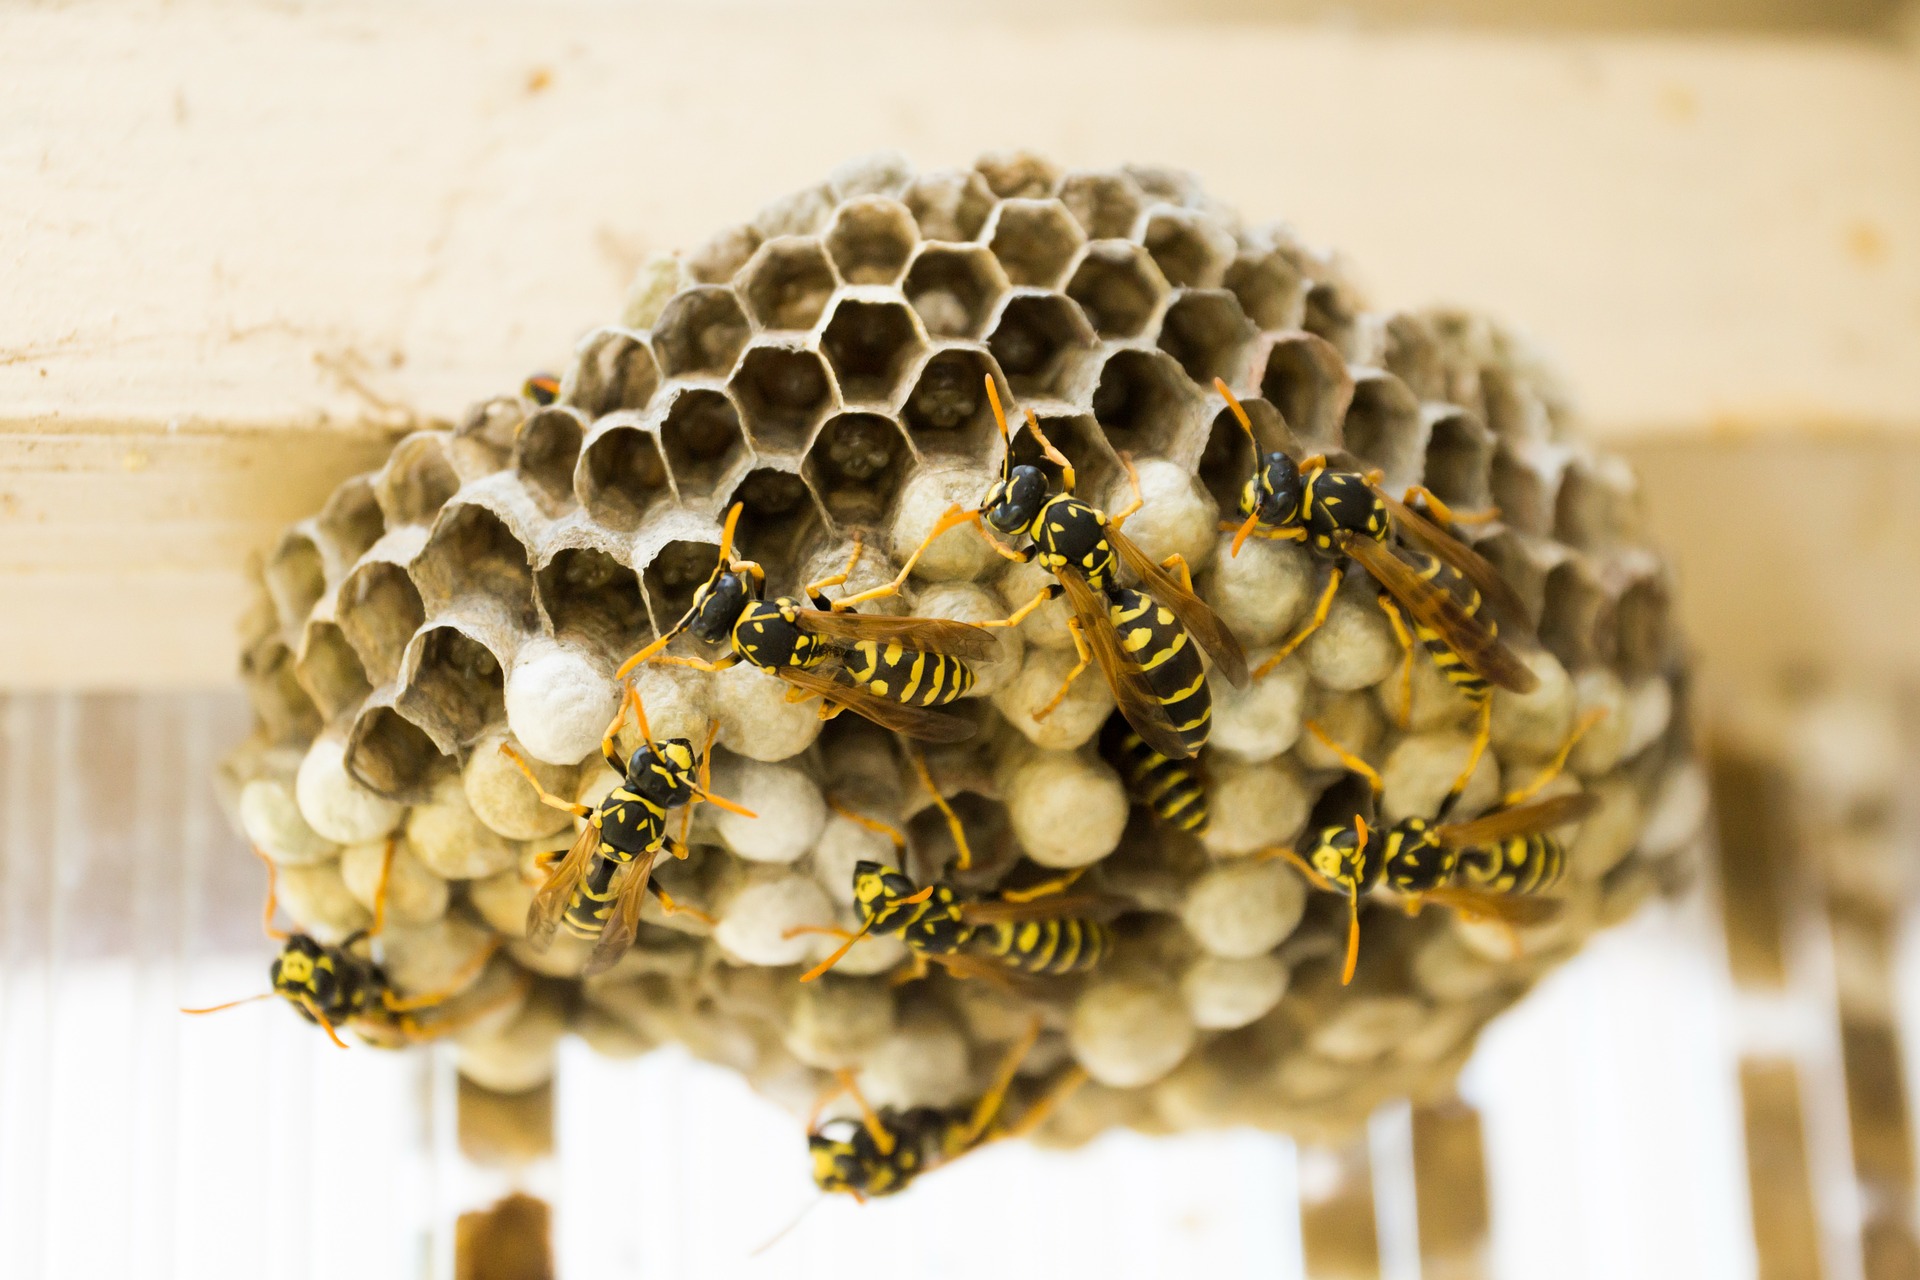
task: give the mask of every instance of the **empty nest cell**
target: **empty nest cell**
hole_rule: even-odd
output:
[[[749,336],[749,323],[738,299],[730,289],[714,286],[692,288],[675,296],[663,310],[652,332],[663,374],[672,377],[695,375],[723,377],[731,370]]]
[[[550,512],[571,503],[574,498],[574,474],[587,426],[570,406],[552,405],[529,415],[516,437],[514,448],[514,467],[534,494],[538,496]]]
[[[809,449],[802,473],[820,497],[832,519],[843,524],[877,525],[883,520],[904,480],[910,453],[900,430],[890,418],[879,414],[856,412],[839,414],[829,419]]]
[[[1364,461],[1385,471],[1389,485],[1398,488],[1420,481],[1424,458],[1424,428],[1419,403],[1403,382],[1387,373],[1357,379],[1343,428],[1345,447]]]
[[[1049,398],[1059,393],[1073,354],[1092,350],[1095,340],[1083,314],[1069,299],[1054,293],[1024,292],[1008,297],[987,340],[988,347],[1016,398]]]
[[[1244,372],[1248,345],[1256,332],[1232,293],[1225,290],[1191,290],[1178,295],[1166,311],[1157,344],[1176,359],[1194,382],[1207,388],[1216,377],[1232,380]]]
[[[410,802],[423,796],[435,771],[446,758],[422,729],[408,721],[389,705],[370,705],[358,715],[349,734],[344,763],[349,773],[363,785],[382,796]]]
[[[660,371],[644,334],[612,328],[594,332],[581,344],[565,398],[591,418],[624,409],[639,410],[647,405],[659,384]]]
[[[1000,205],[989,232],[989,246],[1013,284],[1047,288],[1054,287],[1083,242],[1083,233],[1066,208],[1058,200],[1008,199]]]
[[[782,237],[763,243],[743,271],[740,290],[750,312],[764,328],[776,330],[809,330],[817,323],[838,285],[828,254],[819,242],[809,237]]]
[[[337,606],[337,619],[344,637],[353,647],[371,681],[384,685],[396,679],[407,643],[425,619],[425,609],[417,588],[402,565],[384,560],[369,560],[360,565],[342,584]]]
[[[971,170],[921,175],[916,178],[906,192],[905,203],[915,220],[922,238],[927,240],[964,242],[976,239],[994,206],[994,195],[980,174]]]
[[[332,570],[343,573],[380,539],[386,527],[370,476],[359,476],[344,482],[327,501],[315,523],[316,538],[327,550]]]
[[[1101,370],[1092,403],[1093,413],[1116,451],[1165,456],[1193,424],[1201,407],[1198,395],[1179,366],[1163,352],[1124,350],[1113,353]]]
[[[1143,232],[1142,242],[1168,283],[1177,288],[1213,289],[1222,285],[1228,264],[1233,260],[1236,248],[1232,237],[1211,220],[1191,210],[1161,209],[1151,213]]]
[[[1241,253],[1225,272],[1224,284],[1237,298],[1244,312],[1260,331],[1278,331],[1299,327],[1305,315],[1306,282],[1292,260],[1281,253],[1268,251],[1263,253]]]
[[[1131,234],[1144,206],[1144,196],[1137,183],[1126,175],[1091,172],[1068,173],[1060,183],[1058,198],[1079,224],[1087,237],[1094,240],[1126,237]]]
[[[660,424],[659,442],[683,501],[701,501],[732,481],[739,470],[750,454],[738,411],[728,394],[715,388],[679,387]]]
[[[740,408],[745,428],[756,451],[795,453],[804,448],[813,431],[834,404],[832,380],[819,354],[806,348],[780,345],[757,345],[746,352],[729,388]]]
[[[917,230],[911,211],[898,201],[877,196],[847,202],[836,214],[826,238],[827,249],[844,280],[851,284],[874,284],[889,285],[898,280],[917,241]]]
[[[742,554],[763,563],[771,575],[790,570],[802,559],[808,540],[819,528],[819,511],[801,474],[775,466],[760,466],[749,472],[730,497],[728,505],[738,503],[743,507],[737,535]]]
[[[936,245],[924,245],[909,270],[904,287],[906,297],[928,333],[936,337],[976,338],[982,333],[990,313],[1009,286],[996,258],[983,246]]]
[[[455,625],[437,625],[421,631],[410,645],[411,670],[403,669],[401,691],[395,705],[408,720],[426,731],[437,747],[448,754],[473,742],[488,725],[505,719],[504,674],[500,660],[482,642]]]
[[[625,653],[638,649],[647,639],[649,621],[639,581],[632,569],[597,547],[563,548],[536,575],[536,587],[543,610],[556,638],[579,638],[600,651]]]
[[[357,705],[372,689],[359,658],[337,624],[315,621],[308,625],[296,666],[299,682],[328,722]]]
[[[923,454],[981,458],[997,431],[984,390],[984,377],[996,372],[993,361],[984,353],[974,348],[952,348],[934,352],[917,371],[900,416],[916,448]]]
[[[844,402],[876,402],[893,400],[905,373],[926,349],[926,343],[917,326],[913,310],[897,301],[846,297],[839,302],[822,336],[821,346],[835,374]]]
[[[1101,338],[1132,339],[1145,333],[1158,313],[1168,290],[1165,278],[1143,248],[1130,242],[1109,240],[1089,244],[1066,287],[1067,295],[1078,304]]]
[[[1337,448],[1342,444],[1341,431],[1353,393],[1353,382],[1338,350],[1321,338],[1306,334],[1293,334],[1274,339],[1258,364],[1260,395],[1280,412],[1289,429],[1303,446],[1316,450]]]
[[[532,586],[528,551],[497,513],[474,502],[448,506],[411,568],[411,576],[429,613],[438,612],[463,597],[478,596],[506,609],[511,615],[530,623],[532,615]]]
[[[431,524],[441,509],[460,487],[460,479],[446,453],[446,442],[440,433],[417,432],[405,437],[396,447],[375,481],[375,495],[389,529],[410,524]]]

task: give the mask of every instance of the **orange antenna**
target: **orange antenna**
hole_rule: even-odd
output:
[[[378,936],[383,932],[386,914],[390,877],[397,850],[397,837],[391,836],[386,840],[375,890],[373,919],[370,936]]]
[[[1229,389],[1223,379],[1217,377],[1213,380],[1215,389],[1226,401],[1233,415],[1247,435],[1257,454],[1259,450],[1259,443],[1249,416],[1242,405]]]
[[[1011,456],[1012,448],[1009,427],[992,374],[987,374],[985,378],[986,390],[1003,444],[1002,478],[1010,477],[1012,466]]]
[[[1349,887],[1350,923],[1348,942],[1342,977],[1342,985],[1349,985],[1356,970],[1359,951],[1359,935],[1358,912],[1360,886],[1357,875]],[[1364,854],[1370,839],[1370,830],[1364,818],[1356,815],[1355,822],[1358,839],[1356,850],[1356,859],[1364,864]]]
[[[801,976],[800,981],[805,982],[813,981],[834,967],[851,949],[858,941],[870,932],[875,918],[870,916],[860,929],[848,936],[842,944],[829,957]]]
[[[736,531],[745,505],[741,502],[735,502],[729,510],[724,523],[722,540],[719,553],[719,565],[731,567],[733,562],[731,557]]]
[[[273,991],[269,991],[251,996],[208,1007],[190,1008],[182,1007],[180,1013],[192,1015],[203,1015],[217,1012],[275,997],[278,993]]]
[[[310,996],[302,995],[299,1001],[336,1046],[344,1050],[350,1048],[339,1036],[334,1026],[314,1003]]]
[[[263,910],[262,921],[263,931],[268,937],[277,941],[284,941],[290,936],[286,931],[275,929],[272,922],[277,909],[277,864],[257,845],[252,845],[252,852],[266,867],[268,879],[268,891]]]

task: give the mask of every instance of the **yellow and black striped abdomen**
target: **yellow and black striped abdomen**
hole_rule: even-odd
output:
[[[1137,661],[1176,732],[1192,754],[1197,754],[1207,741],[1211,726],[1211,698],[1198,648],[1171,611],[1145,594],[1129,588],[1111,588],[1107,594],[1110,618],[1125,651]]]
[[[1565,850],[1558,840],[1547,834],[1536,833],[1509,838],[1490,845],[1470,847],[1460,851],[1455,878],[1456,885],[1489,893],[1528,894],[1545,891],[1557,883],[1565,869]]]
[[[561,923],[567,932],[582,939],[592,940],[599,937],[611,912],[617,891],[614,883],[620,869],[626,863],[610,858],[596,856],[576,887],[563,913]]]
[[[1487,680],[1468,666],[1435,629],[1414,618],[1412,624],[1414,635],[1442,675],[1476,705],[1489,696],[1490,686]],[[1481,615],[1482,597],[1470,581],[1445,562],[1423,552],[1403,548],[1399,554],[1417,567],[1420,576],[1436,584],[1452,596],[1466,614],[1479,620],[1490,637],[1497,637],[1499,627],[1492,617]]]
[[[1199,834],[1207,829],[1210,817],[1206,790],[1201,777],[1190,761],[1174,761],[1152,749],[1117,710],[1108,720],[1099,739],[1102,756],[1119,772],[1130,799],[1151,809],[1163,821],[1177,828]]]
[[[1033,974],[1062,975],[1086,971],[1096,965],[1111,948],[1112,933],[1104,923],[1088,918],[1070,917],[1051,919],[991,923],[974,927],[968,949],[995,957],[1012,968]]]
[[[844,658],[844,676],[879,697],[910,706],[942,707],[969,692],[975,681],[974,671],[964,662],[951,656],[920,651],[864,639],[852,645]]]

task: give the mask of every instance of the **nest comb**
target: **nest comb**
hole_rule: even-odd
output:
[[[1079,1060],[1093,1080],[1054,1115],[1041,1137],[1075,1142],[1116,1124],[1153,1132],[1242,1123],[1307,1132],[1349,1125],[1386,1098],[1446,1091],[1483,1026],[1598,928],[1684,878],[1702,807],[1663,563],[1640,536],[1633,475],[1577,435],[1565,397],[1525,344],[1495,324],[1462,311],[1373,311],[1338,264],[1279,225],[1247,226],[1172,170],[1063,171],[1024,154],[921,175],[893,157],[862,161],[638,275],[620,321],[582,338],[553,405],[495,397],[454,426],[406,435],[380,470],[350,479],[267,556],[242,658],[258,727],[228,766],[246,833],[279,864],[286,908],[323,940],[365,926],[383,840],[401,835],[383,951],[396,984],[424,989],[505,937],[480,983],[532,970],[530,994],[460,1034],[462,1070],[496,1089],[538,1084],[569,1030],[610,1054],[676,1041],[802,1109],[840,1067],[856,1068],[876,1105],[947,1105],[976,1097],[1001,1050],[1040,1012],[1046,1031],[1028,1070]],[[660,868],[669,891],[718,918],[714,928],[650,911],[636,946],[612,971],[582,982],[583,945],[532,952],[521,939],[537,856],[568,842],[567,816],[542,808],[495,748],[508,740],[537,761],[546,787],[594,802],[613,782],[597,753],[622,659],[679,617],[714,564],[724,511],[743,503],[741,541],[779,592],[834,570],[863,537],[849,592],[884,580],[951,502],[977,503],[1001,451],[981,384],[988,374],[1039,417],[1096,504],[1124,500],[1123,451],[1136,459],[1147,501],[1127,532],[1156,557],[1178,551],[1256,663],[1294,629],[1314,602],[1316,567],[1295,543],[1255,542],[1231,559],[1219,519],[1232,516],[1253,452],[1211,382],[1222,377],[1245,402],[1266,448],[1346,450],[1467,510],[1497,505],[1501,522],[1473,535],[1533,614],[1537,691],[1495,694],[1492,744],[1462,802],[1466,813],[1531,777],[1591,708],[1609,713],[1575,750],[1568,774],[1602,801],[1571,842],[1563,913],[1515,935],[1432,908],[1416,918],[1369,906],[1357,980],[1339,984],[1345,906],[1254,851],[1299,840],[1345,775],[1305,720],[1381,766],[1386,817],[1430,812],[1465,758],[1470,707],[1421,659],[1407,728],[1397,724],[1399,648],[1363,574],[1351,575],[1323,631],[1250,691],[1215,684],[1216,730],[1205,757],[1214,819],[1202,839],[1171,831],[1134,807],[1093,743],[1112,702],[1094,677],[1045,721],[1032,718],[1073,658],[1058,605],[1012,632],[973,693],[978,735],[927,757],[978,854],[960,887],[986,894],[1021,855],[1133,900],[1114,954],[1093,974],[1034,995],[944,976],[897,986],[898,942],[871,938],[820,983],[795,979],[835,943],[793,925],[852,926],[851,865],[893,850],[843,809],[902,826],[923,883],[951,853],[939,815],[888,737],[850,715],[825,725],[764,672],[644,668],[636,677],[656,734],[699,738],[717,721],[716,788],[759,811],[758,822],[700,809],[693,858]],[[965,528],[936,543],[896,608],[975,621],[1003,615],[1033,592],[1038,570],[1004,563]]]

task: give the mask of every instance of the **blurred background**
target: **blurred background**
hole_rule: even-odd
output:
[[[0,11],[0,599],[0,1271],[9,1276],[816,1276],[913,1259],[909,1274],[1530,1277],[1920,1277],[1910,1100],[1920,1083],[1902,1034],[1920,1024],[1920,970],[1911,927],[1920,628],[1920,13],[1893,0],[1372,0],[1034,0],[956,5],[807,1],[386,3],[155,2],[12,5]],[[1347,1147],[1303,1149],[1265,1135],[1105,1140],[1071,1156],[996,1148],[892,1205],[823,1205],[764,1256],[748,1256],[813,1199],[794,1124],[735,1082],[672,1054],[613,1064],[570,1046],[556,1087],[510,1099],[479,1094],[431,1055],[339,1054],[276,1006],[188,1022],[174,1010],[262,989],[261,874],[229,831],[206,780],[246,724],[231,668],[248,559],[405,430],[562,360],[574,336],[616,312],[632,270],[877,147],[933,168],[1022,147],[1071,167],[1136,161],[1188,167],[1222,200],[1347,254],[1376,302],[1468,305],[1522,328],[1558,360],[1594,434],[1638,468],[1651,525],[1677,563],[1679,605],[1696,649],[1719,853],[1692,893],[1613,930],[1493,1028],[1451,1104],[1386,1110]]]

